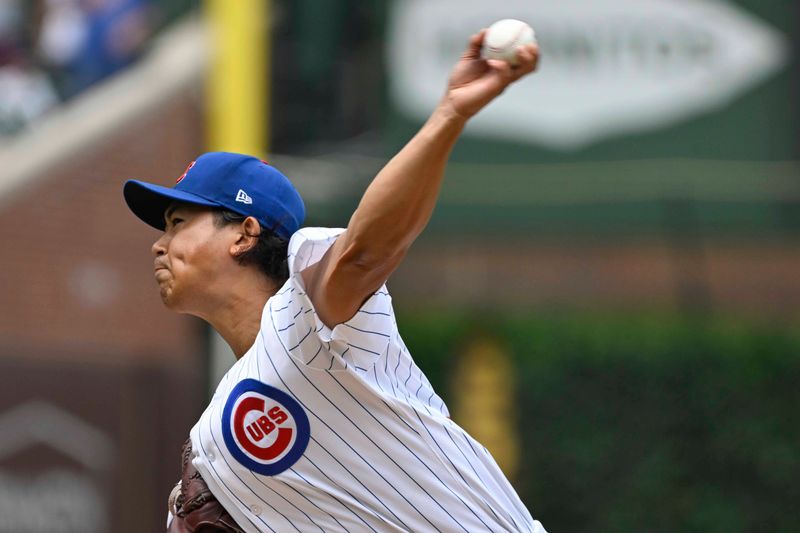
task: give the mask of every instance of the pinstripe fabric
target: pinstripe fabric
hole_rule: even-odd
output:
[[[195,456],[193,462],[218,498],[246,531],[447,531],[545,531],[529,513],[484,447],[448,418],[447,408],[411,357],[398,332],[390,296],[385,286],[372,295],[351,320],[330,330],[318,318],[306,293],[299,272],[320,259],[342,230],[306,228],[294,234],[289,246],[291,279],[265,304],[258,340],[222,379],[215,395],[191,433]],[[237,419],[229,414],[238,410],[237,390],[256,381],[266,391],[276,389],[287,394],[307,418],[310,431],[302,456],[280,464],[281,471],[267,476],[244,464],[253,457],[237,448],[246,433],[235,433],[236,423],[250,424],[252,436],[259,411]],[[269,402],[271,394],[248,391],[244,394]],[[291,448],[302,440],[301,430],[295,429]]]

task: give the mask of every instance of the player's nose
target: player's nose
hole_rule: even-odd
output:
[[[151,250],[152,254],[157,257],[166,254],[166,244],[167,240],[166,237],[166,233],[153,243]]]

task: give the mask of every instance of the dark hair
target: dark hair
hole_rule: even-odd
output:
[[[237,256],[237,261],[243,265],[254,264],[268,277],[280,286],[289,278],[288,259],[288,242],[277,235],[259,223],[261,232],[255,245],[243,253]],[[247,217],[228,210],[214,210],[214,221],[217,228],[232,224],[241,224]]]

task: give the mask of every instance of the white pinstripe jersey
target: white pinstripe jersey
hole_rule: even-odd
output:
[[[545,531],[529,513],[486,449],[448,418],[448,410],[411,357],[399,336],[389,294],[384,286],[369,298],[351,320],[330,330],[320,322],[305,291],[299,271],[319,260],[342,230],[306,227],[293,236],[289,245],[290,279],[265,305],[257,341],[223,378],[207,408],[191,432],[195,464],[216,497],[247,532],[326,531]]]

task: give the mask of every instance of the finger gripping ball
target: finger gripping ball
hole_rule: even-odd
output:
[[[492,24],[488,29],[485,35],[482,50],[482,54],[485,59],[496,59],[503,60],[515,66],[518,62],[516,55],[517,46],[536,42],[534,30],[529,25],[522,21],[514,19],[503,19]]]

